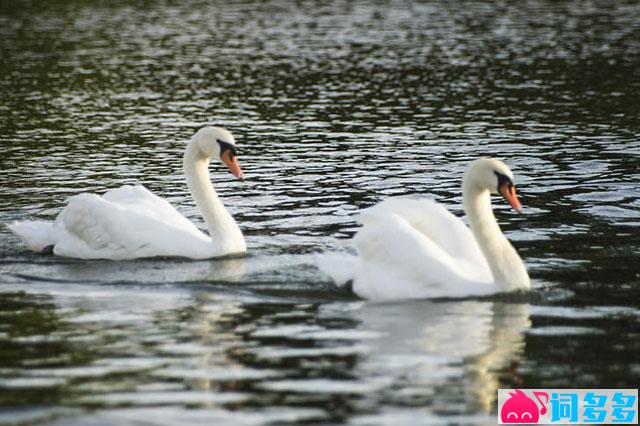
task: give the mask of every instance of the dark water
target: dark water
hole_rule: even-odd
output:
[[[212,175],[218,191],[244,231],[250,251],[246,258],[196,262],[166,259],[120,262],[67,260],[28,253],[4,227],[0,231],[0,424],[110,425],[239,424],[495,424],[496,388],[630,388],[640,384],[640,4],[634,1],[342,2],[112,2],[80,1],[0,2],[0,223],[29,218],[53,219],[69,195],[139,182],[168,199],[200,226],[204,226],[187,192],[180,167],[185,142],[197,127],[215,122],[235,133],[247,180],[239,183],[217,168]],[[513,168],[526,211],[518,216],[497,202],[498,220],[527,263],[536,291],[524,299],[401,302],[380,304],[359,301],[334,289],[313,265],[313,253],[340,249],[357,228],[354,213],[391,195],[430,194],[461,214],[460,179],[466,163],[481,155],[501,156]]]

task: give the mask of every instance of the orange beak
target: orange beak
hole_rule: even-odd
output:
[[[226,150],[221,156],[221,159],[223,162],[229,169],[234,176],[238,179],[243,180],[244,176],[237,159],[230,150]]]
[[[522,206],[516,195],[515,186],[509,182],[504,182],[499,188],[500,193],[512,207],[516,212],[521,213]]]

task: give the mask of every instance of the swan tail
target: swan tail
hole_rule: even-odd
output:
[[[347,288],[353,285],[353,281],[355,277],[357,266],[359,261],[357,257],[348,253],[342,252],[334,252],[332,253],[328,253],[316,254],[314,258],[314,262],[320,271],[329,276],[338,287]]]
[[[7,225],[8,228],[25,243],[29,250],[40,252],[55,245],[55,234],[53,224],[53,222],[41,221],[24,221],[20,222],[15,222]]]

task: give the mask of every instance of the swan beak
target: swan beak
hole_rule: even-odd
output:
[[[233,175],[235,177],[240,180],[244,180],[244,176],[237,159],[230,150],[226,150],[221,156],[222,161],[229,169]]]
[[[516,212],[521,213],[522,209],[522,205],[516,195],[515,187],[512,183],[508,181],[504,183],[498,188],[500,193],[512,207]]]

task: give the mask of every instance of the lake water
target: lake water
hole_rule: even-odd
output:
[[[188,137],[200,126],[218,123],[235,133],[246,180],[240,183],[219,167],[212,167],[213,182],[246,236],[249,252],[245,258],[202,261],[163,259],[118,262],[73,260],[29,253],[5,227],[0,228],[0,424],[98,425],[289,424],[309,423],[367,425],[495,424],[497,388],[633,388],[640,382],[640,4],[632,1],[423,2],[399,1],[236,2],[152,1],[131,5],[123,1],[60,0],[47,2],[3,2],[0,6],[0,220],[53,219],[69,195],[139,182],[166,198],[201,228],[205,227],[187,191],[181,169],[181,155]],[[528,265],[534,288],[531,296],[464,300],[369,303],[338,290],[313,265],[314,252],[343,250],[356,230],[355,213],[391,195],[431,195],[461,216],[461,175],[468,161],[486,155],[501,157],[513,168],[525,210],[520,216],[495,199],[498,220]]]

